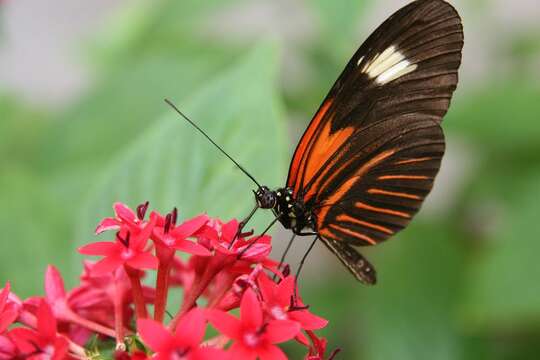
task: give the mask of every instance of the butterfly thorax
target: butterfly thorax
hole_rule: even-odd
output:
[[[279,188],[273,191],[263,185],[260,189],[255,192],[256,200],[260,208],[271,209],[283,226],[288,229],[292,229],[294,233],[300,234],[304,228],[308,227],[314,229],[312,213],[307,208],[301,199],[296,199],[291,188]]]

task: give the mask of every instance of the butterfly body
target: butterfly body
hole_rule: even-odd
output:
[[[279,188],[271,191],[268,187],[262,186],[255,194],[256,201],[259,207],[263,209],[271,209],[278,220],[286,229],[290,229],[297,235],[313,235],[315,228],[314,217],[310,208],[305,205],[302,200],[296,198],[292,188],[288,187]]]

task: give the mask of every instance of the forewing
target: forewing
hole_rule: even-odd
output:
[[[316,219],[316,231],[324,238],[343,241],[356,245],[373,245],[390,237],[406,226],[419,209],[423,201],[433,186],[434,179],[439,169],[445,146],[443,134],[439,124],[424,116],[417,116],[413,119],[403,119],[411,115],[402,115],[391,120],[374,123],[354,136],[350,145],[337,154],[336,160],[327,173],[317,181],[317,193],[306,205],[313,209]],[[407,126],[397,126],[405,122]]]
[[[345,148],[349,148],[356,135],[375,123],[388,122],[399,128],[419,118],[426,119],[439,123],[447,110],[458,80],[457,72],[460,64],[463,39],[461,20],[453,7],[442,0],[423,0],[413,2],[401,9],[389,18],[368,38],[351,59],[323,102],[298,144],[290,168],[287,183],[297,196],[309,202],[317,193],[317,183],[336,162],[336,157]]]

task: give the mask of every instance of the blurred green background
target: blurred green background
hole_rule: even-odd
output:
[[[252,184],[201,137],[162,102],[165,96],[173,100],[262,182],[272,187],[283,186],[289,159],[297,139],[349,57],[376,26],[407,1],[258,0],[254,1],[83,1],[62,0],[54,3],[33,1],[5,1],[0,4],[0,226],[1,236],[0,281],[12,280],[14,290],[23,297],[42,292],[43,271],[48,263],[56,264],[72,286],[81,268],[74,248],[93,239],[92,231],[99,218],[110,215],[113,201],[124,201],[132,206],[149,199],[151,206],[165,212],[176,205],[184,217],[204,212],[224,218],[243,216],[252,204]],[[410,227],[392,240],[364,251],[378,269],[379,285],[368,288],[357,283],[322,246],[316,248],[302,276],[303,297],[314,312],[331,320],[324,332],[331,346],[343,349],[338,359],[538,359],[540,352],[540,117],[540,10],[536,0],[505,1],[455,1],[464,21],[466,39],[460,84],[444,124],[449,147],[434,189],[422,211]],[[289,262],[295,265],[309,242],[299,240]],[[276,253],[280,252],[289,235],[279,228],[275,233]],[[254,223],[259,229],[269,216],[261,213]],[[291,348],[292,359],[301,357]]]

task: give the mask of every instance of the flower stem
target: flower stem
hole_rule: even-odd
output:
[[[124,338],[123,315],[123,293],[117,290],[113,300],[114,302],[114,323],[115,327],[116,341],[117,345],[119,344],[123,344]]]
[[[169,287],[169,276],[171,265],[171,261],[166,261],[162,262],[160,261],[157,274],[156,295],[154,306],[154,320],[159,322],[163,322],[165,312]]]
[[[84,318],[80,316],[76,313],[72,311],[69,311],[69,319],[71,322],[79,325],[95,332],[114,338],[116,337],[116,332],[112,329],[97,323]]]
[[[228,266],[230,261],[226,258],[220,257],[213,257],[202,276],[194,281],[194,285],[187,294],[185,294],[180,310],[171,321],[169,325],[169,329],[174,332],[181,317],[188,311],[195,306],[197,300],[202,294],[213,279],[224,267]],[[232,262],[236,261],[233,257]]]
[[[222,299],[227,293],[230,289],[231,287],[234,283],[235,278],[232,276],[228,276],[226,280],[225,278],[221,283],[219,287],[215,292],[215,296],[208,300],[208,303],[207,308],[213,308],[219,305]]]
[[[68,345],[70,352],[76,355],[82,359],[87,359],[85,349],[74,342],[67,338],[66,338],[68,341]]]
[[[142,286],[139,274],[137,270],[130,267],[126,265],[125,268],[127,274],[130,280],[132,289],[132,293],[134,301],[137,319],[143,319],[148,317],[146,306],[143,293]]]

